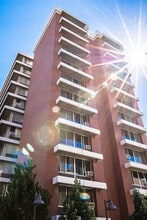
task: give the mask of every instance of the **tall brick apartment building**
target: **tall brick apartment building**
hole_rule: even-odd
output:
[[[126,64],[123,58],[123,49],[121,44],[108,36],[97,33],[93,37],[88,34],[88,29],[86,24],[74,16],[62,10],[55,10],[47,26],[39,40],[34,52],[34,58],[22,127],[19,145],[24,148],[28,143],[34,147],[34,151],[30,155],[36,165],[37,178],[41,185],[49,189],[53,197],[49,208],[52,220],[56,220],[61,213],[63,201],[70,191],[76,177],[80,180],[81,184],[90,197],[90,205],[95,211],[95,215],[97,220],[105,219],[104,200],[112,200],[118,208],[118,210],[110,213],[110,217],[114,220],[127,220],[133,211],[133,192],[135,188],[145,195],[147,192],[147,142],[146,135],[147,129],[145,129],[141,118],[142,114],[138,107],[138,99],[135,95],[134,90],[134,86],[131,81],[131,75],[126,68]],[[4,153],[8,142],[3,139],[4,134],[1,129],[1,151],[0,162],[3,167],[6,160],[12,160],[11,156]],[[2,107],[1,122],[0,126],[3,128],[3,109]],[[3,106],[6,109],[5,105],[9,105],[4,102]],[[5,129],[10,130],[9,125]]]

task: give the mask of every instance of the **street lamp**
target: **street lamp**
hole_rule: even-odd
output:
[[[108,215],[107,211],[113,211],[118,209],[113,203],[111,200],[104,200],[104,201],[105,210],[106,220],[108,220]],[[108,205],[106,204],[109,203]]]
[[[36,194],[35,197],[35,199],[33,203],[34,207],[33,218],[33,220],[36,220],[36,210],[38,205],[44,205],[45,203],[42,199],[41,195],[40,194]]]

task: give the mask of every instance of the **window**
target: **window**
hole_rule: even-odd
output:
[[[62,108],[61,109],[61,117],[62,117],[68,120],[73,121],[77,123],[83,124],[87,126],[89,126],[89,120],[88,116],[79,114],[80,113],[74,112],[73,112],[69,110]]]
[[[140,187],[145,186],[147,187],[147,174],[145,173],[140,172],[136,171],[131,171],[132,183],[136,185],[139,185]]]
[[[80,175],[84,176],[86,171],[90,171],[91,170],[90,161],[71,157],[61,156],[60,159],[60,172],[63,172],[73,174]]]
[[[15,112],[14,111],[13,118],[13,122],[18,122],[16,123],[22,124],[23,122],[23,114],[22,114]]]
[[[20,88],[19,86],[18,91],[18,95],[25,96],[27,96],[27,90],[23,88]]]
[[[90,141],[88,136],[84,136],[80,134],[74,133],[67,131],[61,129],[60,132],[60,143],[69,145],[70,146],[74,146],[79,148],[83,148],[87,145],[90,145]]]
[[[134,123],[134,118],[128,115],[126,115],[122,113],[118,113],[119,118],[122,119],[123,119],[130,122]]]
[[[29,80],[25,77],[20,76],[20,81],[22,84],[29,85]]]
[[[74,120],[76,123],[80,123],[81,122],[80,118],[80,114],[76,113],[74,113]]]
[[[0,161],[0,169],[2,172],[2,174],[0,174],[4,177],[7,177],[7,175],[12,175],[14,172],[14,168],[15,164],[8,162]]]
[[[70,157],[61,156],[60,161],[60,171],[62,172],[66,172],[73,173],[74,171],[74,159]]]
[[[75,134],[75,146],[79,148],[82,148],[82,136],[78,134]]]
[[[61,90],[61,96],[63,96],[64,97],[72,100],[72,93],[69,92],[64,90]]]
[[[25,108],[25,104],[23,100],[22,102],[19,98],[18,100],[17,98],[15,106],[17,108],[24,109]]]
[[[129,155],[130,161],[133,161],[139,163],[143,163],[143,154],[141,152],[132,150],[133,149],[126,149],[126,154]]]
[[[58,206],[62,206],[65,199],[69,197],[70,196],[72,187],[65,186],[61,185],[59,185],[58,190]],[[90,198],[90,201],[93,201],[93,196],[94,198],[93,193],[92,189],[88,189],[84,188],[84,192],[89,194]]]
[[[17,158],[18,150],[17,146],[16,145],[7,143],[5,146],[2,154],[6,156],[6,157]]]
[[[130,132],[126,130],[122,130],[121,129],[123,138],[128,139],[134,141],[138,141],[138,139],[139,135],[134,134],[133,132]]]

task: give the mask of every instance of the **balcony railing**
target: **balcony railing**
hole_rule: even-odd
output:
[[[61,69],[64,73],[66,73],[71,76],[73,76],[73,73],[75,76],[75,73],[78,77],[79,78],[82,80],[86,80],[88,81],[93,79],[93,77],[89,74],[83,71],[76,66],[71,63],[70,63],[65,60],[63,60],[58,64],[57,69]]]
[[[71,81],[62,77],[60,77],[57,82],[57,85],[60,85],[63,89],[67,89],[72,92],[75,92],[75,90],[80,92],[81,96],[86,94],[88,97],[94,97],[96,96],[96,92],[93,91],[87,88],[86,88],[83,86],[77,83]]]
[[[60,126],[64,128],[64,127],[68,127],[69,130],[74,130],[76,133],[76,131],[82,133],[80,134],[95,135],[100,135],[100,130],[96,129],[92,127],[86,126],[82,124],[81,124],[71,121],[68,120],[63,118],[59,118],[55,121],[55,125],[58,126]]]
[[[85,38],[76,33],[72,30],[69,30],[69,29],[62,26],[61,27],[59,30],[59,31],[62,35],[63,36],[67,38],[68,39],[69,39],[74,42],[81,46],[85,46],[89,41]]]
[[[86,47],[81,46],[76,43],[75,43],[72,41],[62,36],[59,40],[58,42],[62,45],[64,49],[68,50],[69,48],[74,51],[73,52],[73,54],[75,50],[75,54],[80,55],[78,56],[83,57],[89,54],[91,52],[85,48]]]
[[[66,58],[68,59],[70,63],[74,63],[78,66],[82,68],[83,67],[92,65],[91,64],[91,62],[90,62],[85,59],[81,58],[78,56],[74,54],[72,53],[74,52],[70,52],[62,48],[58,51],[58,55],[62,56],[62,58],[66,59]]]
[[[87,30],[85,30],[85,29],[81,27],[76,24],[75,24],[67,19],[63,17],[62,16],[59,22],[65,27],[79,35],[83,37],[84,37],[87,32]]]
[[[126,163],[125,164],[125,168],[133,169],[132,168],[134,169],[141,170],[146,172],[147,170],[147,165],[144,164],[131,161],[130,161]]]
[[[78,102],[68,98],[61,96],[59,96],[56,101],[56,104],[58,104],[62,107],[63,106],[64,108],[66,102],[66,106],[67,108],[69,107],[74,111],[76,111],[80,113],[80,112],[84,114],[92,115],[98,113],[97,109],[91,107],[83,103]]]
[[[116,87],[114,87],[111,89],[111,93],[116,93],[118,98],[120,95],[123,96],[121,95],[126,96],[131,99],[138,101],[138,98],[135,96],[131,94]]]
[[[125,104],[121,102],[117,102],[114,104],[114,108],[118,110],[118,113],[120,111],[125,113],[123,114],[135,115],[142,116],[143,114],[143,113],[139,111],[139,110],[127,105],[128,104]]]
[[[80,158],[83,158],[94,159],[98,161],[103,160],[103,155],[99,153],[93,152],[86,148],[91,148],[91,146],[90,145],[86,145],[84,148],[80,148],[78,147],[65,144],[60,143],[58,144],[54,147],[54,153],[61,152],[65,152],[69,154],[67,155],[77,155],[82,157]],[[86,147],[87,146],[89,147]]]
[[[125,120],[123,119],[121,119],[117,121],[117,125],[124,129],[129,130],[135,133],[147,133],[147,129],[142,126],[136,124]]]
[[[123,146],[130,146],[134,148],[135,149],[139,149],[141,151],[146,151],[147,149],[147,145],[146,145],[142,143],[138,140],[136,139],[132,139],[128,137],[124,137],[123,140],[121,140],[120,144]]]
[[[106,183],[102,182],[94,181],[90,180],[80,179],[80,181],[81,185],[85,187],[99,189],[99,190],[106,189],[107,189],[107,187]],[[60,175],[56,176],[53,179],[53,184],[63,184],[74,185],[75,178],[62,176]]]

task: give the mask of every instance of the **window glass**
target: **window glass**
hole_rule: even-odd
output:
[[[77,134],[75,134],[75,146],[79,148],[82,148],[82,139],[81,135]]]
[[[67,145],[74,146],[73,133],[71,132],[67,132],[67,142],[66,140]]]
[[[76,174],[80,175],[84,175],[83,166],[82,160],[78,159],[76,159]]]
[[[68,172],[72,172],[73,174],[74,170],[74,159],[70,157],[67,157],[66,170]]]

